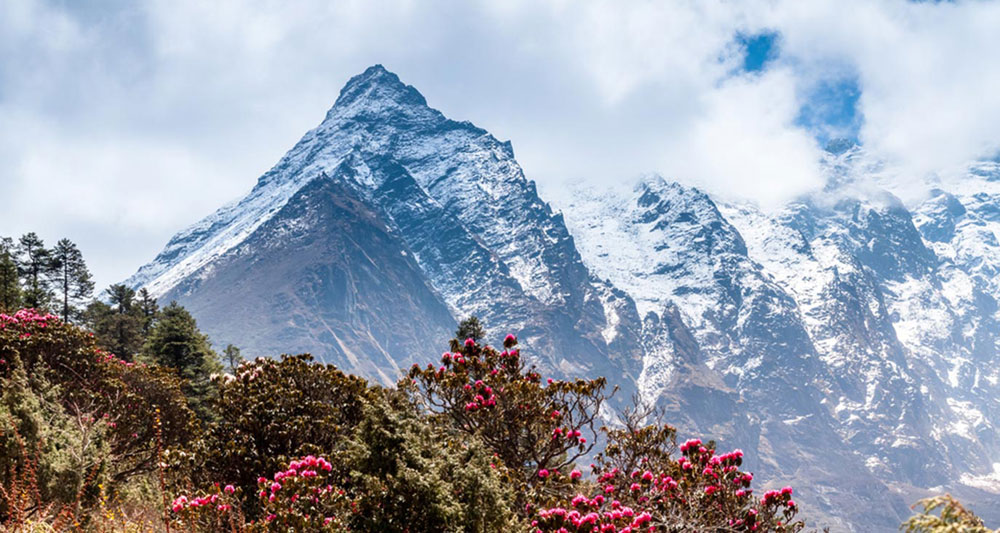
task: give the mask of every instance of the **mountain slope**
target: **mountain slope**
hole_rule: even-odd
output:
[[[829,187],[770,212],[745,203],[726,203],[696,189],[651,176],[629,191],[581,190],[559,195],[561,213],[545,202],[515,160],[512,147],[470,123],[450,120],[426,104],[425,97],[378,65],[351,79],[323,120],[279,160],[245,196],[175,236],[153,262],[142,267],[127,283],[187,306],[217,345],[236,344],[251,356],[307,351],[350,371],[391,384],[409,364],[430,360],[461,318],[476,313],[490,328],[490,340],[513,331],[542,370],[560,376],[603,375],[622,388],[614,402],[619,407],[635,392],[663,407],[684,435],[717,437],[723,447],[742,447],[749,467],[768,485],[795,483],[807,514],[838,530],[893,531],[909,512],[906,504],[929,490],[954,490],[974,502],[984,517],[1000,505],[1000,468],[989,459],[1000,456],[1000,424],[998,299],[1000,291],[1000,163],[979,162],[951,181],[941,179],[930,196],[906,204],[893,195],[893,180],[857,147],[828,154]]]
[[[307,134],[263,177],[245,198],[222,209],[174,237],[158,257],[129,280],[132,286],[144,286],[161,299],[175,299],[192,308],[214,340],[233,339],[244,330],[205,313],[203,319],[195,300],[223,299],[224,283],[211,281],[237,276],[220,269],[234,253],[260,262],[255,256],[273,253],[255,243],[276,239],[267,223],[277,217],[302,189],[321,176],[332,176],[373,212],[418,266],[423,280],[452,315],[452,322],[475,313],[493,328],[493,336],[509,330],[516,331],[544,369],[564,375],[578,374],[639,375],[641,359],[639,342],[621,334],[613,354],[602,332],[615,330],[605,316],[605,306],[618,297],[589,275],[560,216],[538,197],[534,184],[525,178],[509,145],[468,123],[452,121],[427,105],[422,95],[380,66],[374,66],[349,81],[321,124]],[[372,337],[392,361],[364,373],[392,383],[397,367],[427,350],[426,344],[414,342],[411,337],[429,335],[442,339],[438,308],[422,307],[432,299],[421,296],[415,308],[389,305],[388,317],[415,311],[433,318],[434,329],[414,334],[399,333],[408,339],[385,338],[381,327],[357,336]],[[317,240],[329,240],[336,227],[326,220],[312,220],[301,228]],[[275,326],[256,330],[253,339],[290,337],[300,328]],[[238,341],[251,353],[272,353],[276,345],[256,340]],[[311,340],[285,347],[325,353],[327,349],[313,331]],[[258,299],[274,299],[266,282],[256,288]],[[304,265],[289,263],[285,277],[297,278]],[[398,284],[399,292],[410,291],[412,282]],[[349,312],[337,320],[350,322]],[[320,301],[320,295],[310,295],[311,301]]]

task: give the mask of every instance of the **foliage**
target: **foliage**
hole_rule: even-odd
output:
[[[527,368],[516,346],[517,338],[508,334],[502,351],[478,344],[470,337],[461,345],[453,340],[452,350],[442,355],[441,366],[413,367],[399,387],[432,412],[434,418],[456,431],[481,439],[509,470],[522,504],[545,493],[559,493],[563,478],[549,474],[569,468],[593,449],[596,417],[604,400],[605,379],[562,381],[549,379],[544,382],[534,368]]]
[[[743,453],[739,450],[717,456],[714,443],[689,440],[678,448],[674,428],[662,422],[660,413],[634,399],[634,408],[623,410],[621,427],[602,428],[607,445],[591,465],[596,481],[586,481],[579,471],[570,472],[569,479],[576,484],[573,496],[554,502],[539,511],[534,524],[541,531],[589,531],[596,527],[600,531],[630,531],[635,530],[673,532],[700,531],[799,531],[805,524],[794,519],[798,511],[790,487],[764,493],[762,498],[757,499],[751,486],[754,475],[740,471]],[[680,457],[672,458],[679,449]]]
[[[51,251],[46,248],[41,238],[32,231],[19,239],[17,249],[19,273],[23,279],[22,302],[26,307],[43,309],[47,307],[52,298],[51,284],[49,278],[52,272]]]
[[[145,319],[139,308],[133,305],[136,292],[124,285],[114,284],[107,288],[104,293],[110,304],[97,300],[90,303],[84,313],[84,321],[88,328],[95,333],[98,342],[103,349],[127,361],[132,361],[141,350],[145,340],[143,328]]]
[[[478,317],[474,316],[469,316],[460,323],[455,334],[455,339],[464,339],[471,338],[473,341],[478,342],[486,336],[485,331]]]
[[[228,344],[223,352],[223,361],[227,370],[230,372],[236,372],[236,370],[243,361],[240,349],[232,344]]]
[[[348,445],[334,455],[334,463],[348,468],[334,467],[342,472],[341,486],[352,501],[354,513],[343,520],[353,531],[457,531],[482,532],[502,530],[515,520],[512,508],[513,492],[489,452],[477,439],[471,439],[434,425],[417,411],[412,404],[395,391],[384,391],[365,405],[365,416]]]
[[[218,419],[209,429],[204,439],[204,466],[217,480],[243,487],[253,486],[261,473],[277,471],[284,464],[302,454],[326,454],[337,448],[344,438],[362,419],[363,400],[368,394],[367,383],[360,378],[344,374],[332,366],[313,363],[310,355],[284,356],[279,360],[261,358],[241,364],[234,378],[220,380],[216,412]],[[254,512],[252,507],[246,507],[247,511]]]
[[[0,464],[0,524],[7,517],[29,515],[45,502],[70,503],[81,492],[88,472],[99,469],[104,448],[101,428],[85,423],[78,425],[63,409],[58,400],[58,391],[42,373],[33,372],[30,378],[16,355],[8,363],[8,378],[0,379]]]
[[[329,529],[363,531],[496,531],[511,523],[513,513],[508,507],[512,497],[485,448],[475,441],[461,440],[428,423],[396,392],[370,389],[362,397],[358,423],[350,428],[334,422],[331,433],[341,436],[311,448],[327,447],[330,461],[310,456],[281,466],[274,475],[232,484],[233,490],[212,493],[198,498],[178,497],[172,506],[180,520],[210,530],[231,522],[240,506],[251,516],[258,518],[256,530],[276,531]],[[285,358],[286,366],[304,372],[324,373],[331,368],[320,364],[301,365],[307,358]],[[319,418],[310,425],[321,430],[327,427]],[[217,472],[210,461],[207,470]]]
[[[182,389],[188,399],[189,406],[203,420],[209,420],[214,416],[209,404],[215,394],[215,387],[211,382],[211,375],[221,373],[222,367],[206,336],[199,331],[195,320],[188,311],[175,302],[160,311],[158,318],[150,330],[143,347],[143,354],[146,359],[163,367],[172,369],[182,381]]]
[[[12,313],[21,307],[21,290],[19,282],[18,269],[13,241],[11,238],[5,237],[0,238],[0,312]]]
[[[0,474],[0,486],[8,486],[28,468],[34,471],[36,510],[40,502],[58,506],[92,503],[93,488],[101,483],[112,489],[139,475],[156,470],[158,446],[185,446],[195,436],[192,413],[186,408],[178,380],[162,369],[123,361],[98,349],[91,335],[50,315],[41,315],[29,309],[10,315],[0,315],[0,379],[4,401],[4,443],[23,441],[24,445],[2,447],[0,462],[7,466]],[[152,420],[160,420],[159,435]]]
[[[83,300],[89,298],[93,292],[94,284],[81,252],[76,245],[67,239],[61,239],[51,251],[51,260],[52,280],[58,301],[56,306],[63,321],[67,322],[77,319],[81,314],[78,304]]]
[[[994,533],[991,529],[987,528],[979,517],[965,508],[949,494],[924,499],[917,502],[912,508],[921,508],[919,512],[904,522],[901,528],[908,533]]]

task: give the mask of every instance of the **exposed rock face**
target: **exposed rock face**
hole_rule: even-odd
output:
[[[517,333],[542,370],[563,376],[604,375],[623,388],[619,403],[635,391],[664,407],[684,434],[719,438],[724,447],[742,447],[750,467],[767,483],[795,483],[806,512],[835,530],[894,531],[921,490],[943,486],[968,498],[984,516],[1000,506],[1000,442],[995,428],[1000,421],[998,299],[1000,288],[1000,163],[976,163],[960,179],[939,183],[930,198],[910,206],[894,197],[890,182],[880,184],[878,169],[859,148],[844,146],[828,155],[829,187],[770,213],[747,204],[725,204],[698,190],[652,176],[628,192],[584,190],[560,196],[562,215],[543,201],[514,158],[512,147],[469,123],[450,121],[391,73],[377,65],[349,81],[322,123],[303,137],[244,197],[174,237],[154,261],[128,281],[188,307],[217,345],[238,344],[251,356],[306,351],[348,370],[391,384],[408,365],[431,361],[462,317],[479,314],[497,340],[507,331]]]

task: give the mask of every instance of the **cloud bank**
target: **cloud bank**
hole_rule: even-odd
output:
[[[552,195],[566,179],[620,184],[650,171],[724,195],[775,205],[822,184],[817,162],[827,138],[853,136],[905,176],[950,172],[970,159],[994,156],[1000,148],[1000,4],[987,2],[922,3],[858,0],[789,0],[633,2],[415,2],[406,0],[261,2],[184,0],[86,3],[13,0],[0,4],[0,158],[0,235],[36,230],[50,241],[65,236],[78,241],[103,285],[123,278],[155,254],[171,234],[240,195],[306,131],[320,121],[347,78],[379,62],[422,91],[430,103],[452,118],[471,121],[512,142],[526,173]],[[747,61],[749,36],[773,35],[772,47],[760,61]]]

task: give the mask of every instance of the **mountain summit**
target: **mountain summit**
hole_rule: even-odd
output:
[[[426,106],[426,99],[414,88],[401,82],[397,75],[388,71],[381,65],[377,64],[367,69],[362,73],[350,79],[341,91],[333,108],[342,108],[350,106],[359,101],[392,103],[401,106]]]
[[[664,408],[682,435],[718,438],[721,446],[743,448],[747,467],[768,483],[800,486],[805,513],[836,530],[893,531],[908,513],[907,503],[928,489],[944,487],[988,509],[1000,507],[1000,475],[988,459],[1000,456],[1000,405],[999,244],[1000,163],[976,163],[959,183],[940,183],[933,199],[906,206],[887,191],[861,198],[852,193],[873,167],[858,145],[828,153],[830,184],[825,190],[768,214],[748,205],[719,202],[706,192],[653,176],[626,194],[586,189],[560,196],[562,213],[543,201],[515,159],[510,144],[469,123],[449,120],[395,75],[377,64],[349,81],[328,114],[257,181],[247,195],[173,237],[153,262],[142,267],[127,283],[186,306],[217,345],[236,344],[251,356],[305,351],[347,370],[390,385],[410,364],[431,360],[462,318],[475,313],[490,327],[488,341],[513,332],[542,371],[560,376],[606,376],[622,389],[613,402],[619,408],[634,392]]]

